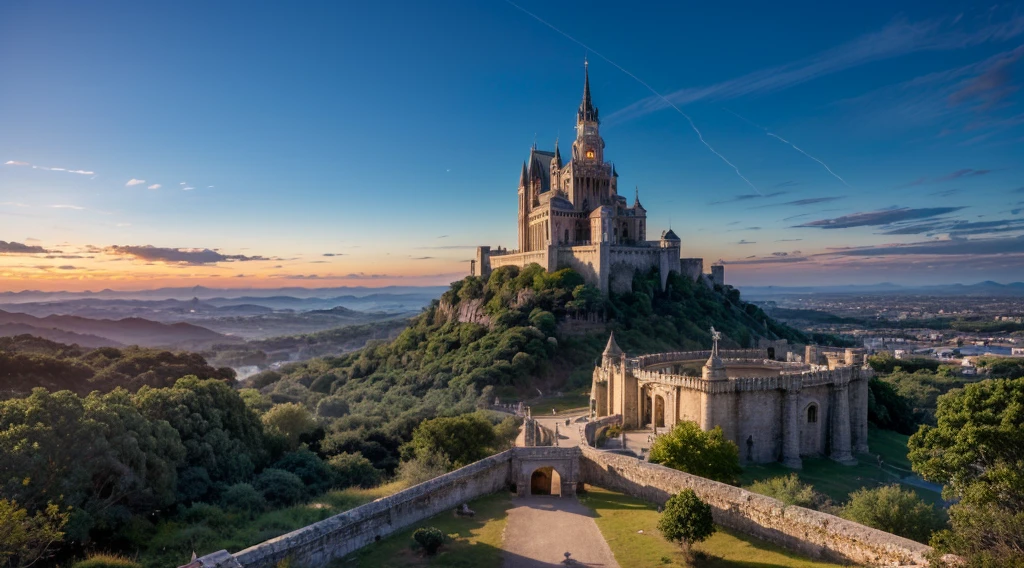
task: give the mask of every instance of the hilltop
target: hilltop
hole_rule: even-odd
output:
[[[468,412],[498,396],[507,400],[535,396],[538,389],[544,392],[582,390],[589,385],[594,363],[606,341],[608,331],[614,330],[620,345],[630,354],[710,347],[710,326],[726,334],[725,346],[752,347],[760,336],[806,343],[805,335],[768,317],[758,306],[741,301],[739,292],[729,286],[712,288],[672,272],[663,292],[657,272],[634,276],[633,291],[604,298],[571,268],[549,273],[535,264],[522,269],[509,266],[495,270],[487,280],[471,276],[454,283],[393,341],[372,343],[360,351],[342,356],[313,359],[256,375],[246,382],[277,402],[301,402],[312,408],[347,408],[345,415],[333,421],[323,443],[339,451],[361,452],[379,468],[391,471],[397,463],[397,448],[424,418]],[[591,333],[568,333],[583,320]]]

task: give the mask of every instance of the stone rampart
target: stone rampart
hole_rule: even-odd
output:
[[[323,566],[333,559],[342,557],[377,539],[382,538],[421,520],[457,507],[476,498],[508,488],[511,478],[512,449],[391,495],[246,549],[232,555],[243,568],[272,568],[288,557],[298,566]]]
[[[927,566],[926,554],[931,550],[928,546],[831,515],[795,506],[786,506],[780,501],[735,487],[632,458],[581,446],[582,453],[580,467],[582,478],[586,483],[627,494],[649,502],[662,504],[671,496],[688,487],[711,506],[716,523],[765,540],[812,557],[873,566]]]

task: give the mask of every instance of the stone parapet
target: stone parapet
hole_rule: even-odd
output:
[[[636,357],[628,358],[627,365],[633,368],[643,368],[657,364],[680,362],[705,361],[712,355],[710,349],[700,351],[670,352],[642,355]],[[726,350],[719,350],[719,357],[724,358],[758,360],[768,359],[767,349],[748,349]]]
[[[392,495],[353,509],[238,552],[232,556],[243,568],[273,568],[288,557],[298,566],[321,566],[414,523],[482,496],[507,488],[511,477],[512,450],[508,450]]]
[[[825,385],[845,385],[852,381],[871,377],[875,374],[868,368],[845,367],[829,371],[812,371],[800,373],[784,374],[776,376],[732,378],[726,381],[709,381],[701,377],[669,374],[639,369],[631,372],[641,383],[657,383],[682,387],[692,390],[711,394],[750,391],[781,390],[799,390],[805,387]]]
[[[686,488],[692,489],[703,500],[711,505],[716,523],[768,541],[811,557],[870,566],[928,566],[926,556],[932,548],[919,543],[828,514],[795,506],[786,506],[780,501],[739,488],[636,459],[581,446],[582,455],[580,467],[584,482],[608,489],[618,491],[649,502],[662,504],[671,496]]]

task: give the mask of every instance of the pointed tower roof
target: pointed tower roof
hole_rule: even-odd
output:
[[[583,97],[578,113],[578,121],[598,121],[598,109],[593,106],[590,89],[589,80],[589,64],[585,59],[585,83]]]
[[[525,160],[522,165],[520,180],[520,186],[526,186],[528,178],[527,177],[527,168]]]
[[[603,354],[604,357],[618,357],[624,353],[615,341],[614,336],[614,332],[611,332],[609,339]]]
[[[560,154],[558,140],[556,139],[554,160],[557,167],[561,168],[563,164]]]
[[[638,192],[638,187],[635,187],[635,198],[633,206],[633,208],[645,209],[643,207],[639,201]]]

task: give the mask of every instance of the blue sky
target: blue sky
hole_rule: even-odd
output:
[[[531,145],[568,148],[582,87],[582,61],[589,57],[595,103],[600,107],[607,158],[615,162],[624,193],[637,186],[654,230],[671,226],[683,239],[684,255],[726,262],[729,281],[741,284],[1024,281],[1024,3],[868,2],[837,6],[810,3],[717,5],[523,2],[252,3],[248,2],[6,2],[0,13],[0,289],[138,288],[180,284],[248,286],[445,283],[463,274],[476,244],[514,246],[517,173]],[[711,148],[703,145],[684,114],[690,117]]]

